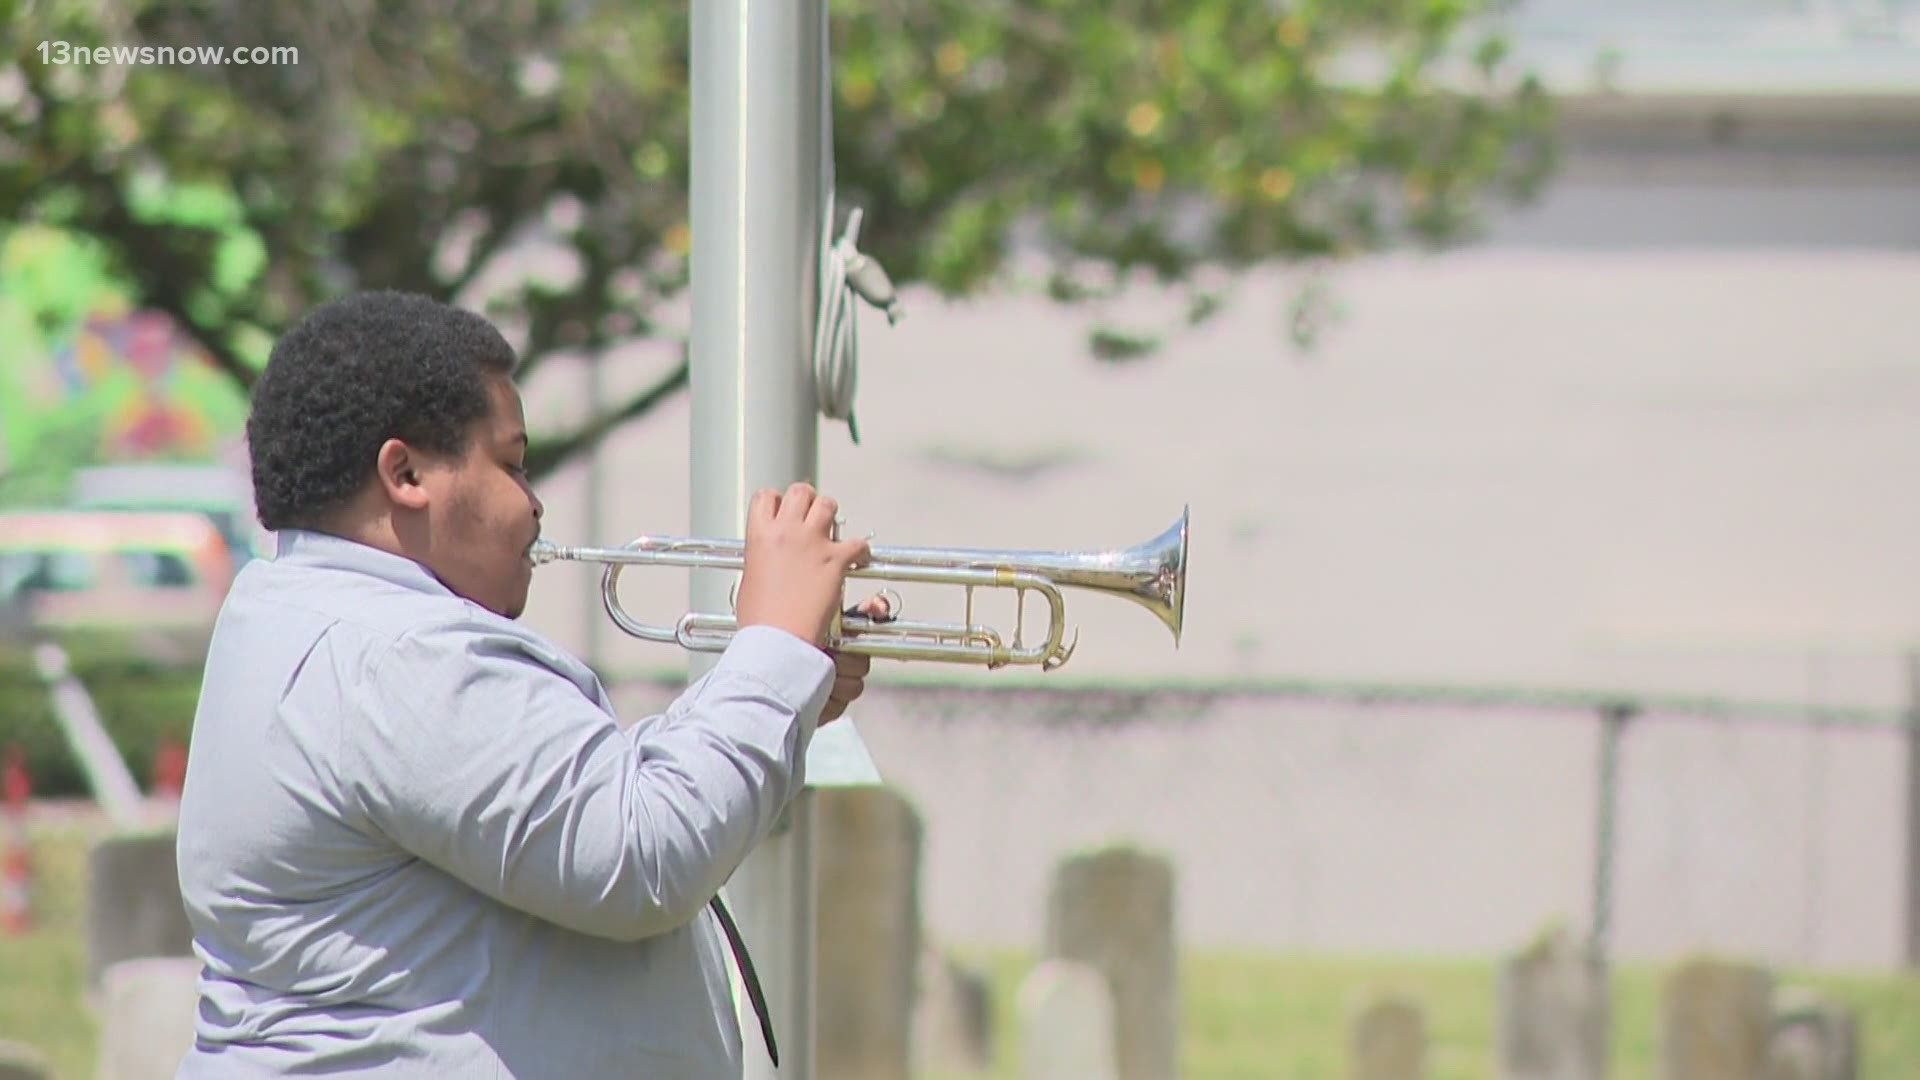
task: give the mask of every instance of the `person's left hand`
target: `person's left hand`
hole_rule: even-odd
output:
[[[850,703],[857,699],[864,691],[864,681],[870,669],[871,657],[863,654],[847,653],[828,650],[835,663],[835,679],[833,689],[822,711],[819,724],[824,725],[842,716]],[[885,621],[891,617],[890,604],[884,596],[877,595],[848,610],[850,614],[858,614],[877,621]]]

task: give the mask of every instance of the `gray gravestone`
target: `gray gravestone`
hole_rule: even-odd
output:
[[[1609,1005],[1605,963],[1578,947],[1564,930],[1556,930],[1509,960],[1501,968],[1497,983],[1499,1075],[1504,1080],[1604,1080],[1606,1073]]]
[[[19,1042],[0,1040],[0,1080],[52,1080],[53,1072],[47,1058],[36,1047]]]
[[[1349,1075],[1355,1080],[1423,1080],[1426,1075],[1426,1029],[1424,1016],[1418,1004],[1409,999],[1395,996],[1375,1001],[1364,1008],[1352,1025]]]
[[[914,809],[896,792],[882,786],[818,788],[816,826],[818,899],[817,912],[817,1062],[820,1075],[851,1080],[905,1080],[909,1076],[911,1032],[921,936],[918,884],[922,828]]]
[[[1178,1051],[1177,953],[1174,936],[1174,872],[1167,858],[1123,846],[1070,857],[1056,867],[1048,907],[1046,956],[1087,963],[1105,974],[1113,993],[1117,1034],[1116,1059],[1122,1080],[1169,1080],[1176,1075]]]
[[[912,1063],[915,1076],[950,1077],[985,1073],[991,1066],[991,994],[986,976],[968,969],[930,945],[922,949],[917,996],[912,1025]]]
[[[1769,973],[1753,965],[1709,959],[1694,959],[1681,964],[1670,974],[1663,989],[1660,1017],[1660,1080],[1754,1080],[1763,1076],[1772,1020],[1772,985]]]
[[[88,989],[97,988],[104,969],[119,961],[143,957],[192,955],[192,935],[181,898],[175,861],[175,833],[169,831],[121,835],[102,840],[91,849],[88,881],[86,973]]]
[[[1814,992],[1797,988],[1783,988],[1775,994],[1772,1027],[1768,1048],[1767,1080],[1858,1080],[1858,1027],[1851,1013],[1845,1007]]]
[[[1017,995],[1023,1080],[1116,1080],[1120,1076],[1116,1056],[1116,1009],[1111,987],[1104,973],[1089,964],[1055,959],[1041,962],[1023,981]]]
[[[154,957],[117,962],[101,975],[98,1080],[170,1080],[176,1075],[180,1062],[193,1043],[197,1000],[197,980],[201,967],[197,959]]]

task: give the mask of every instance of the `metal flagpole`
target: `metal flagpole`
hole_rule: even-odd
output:
[[[822,180],[825,0],[698,0],[691,7],[691,201],[692,349],[691,524],[695,536],[743,537],[747,501],[755,489],[816,478],[817,424],[811,357],[817,308],[825,199]],[[811,1080],[814,1074],[814,796],[805,791],[794,800],[775,832],[734,875],[726,894],[767,994],[783,1061],[779,1075]],[[692,610],[728,611],[732,574],[701,569],[692,575]],[[739,994],[747,1078],[774,1077],[749,1005]],[[694,652],[689,671],[697,679],[714,664],[713,656]]]

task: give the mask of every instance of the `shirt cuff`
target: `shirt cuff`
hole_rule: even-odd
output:
[[[762,624],[755,624],[737,630],[715,669],[753,677],[768,685],[795,713],[805,717],[810,728],[824,707],[832,689],[835,673],[835,663],[824,651],[783,629]]]

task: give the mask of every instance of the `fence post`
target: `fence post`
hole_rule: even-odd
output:
[[[1639,711],[1639,706],[1628,702],[1613,702],[1601,709],[1601,741],[1597,783],[1596,840],[1593,885],[1593,909],[1589,954],[1604,968],[1607,962],[1613,898],[1613,875],[1616,833],[1619,745],[1626,725]]]

